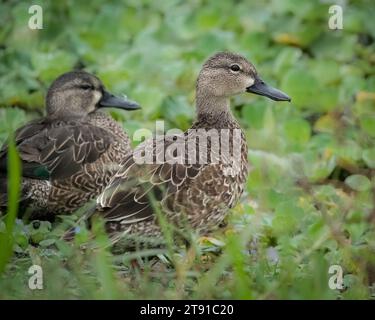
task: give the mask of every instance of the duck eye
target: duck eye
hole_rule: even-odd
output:
[[[91,85],[85,84],[83,84],[79,86],[81,89],[86,90],[92,90],[95,88]]]
[[[240,66],[238,64],[234,64],[230,66],[230,69],[235,72],[241,71],[239,70],[241,69]]]

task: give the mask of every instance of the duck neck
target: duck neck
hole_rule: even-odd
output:
[[[74,114],[66,114],[62,112],[59,113],[47,114],[46,118],[50,120],[51,121],[61,120],[66,121],[83,121],[87,116],[80,115]]]
[[[230,109],[230,105],[229,98],[224,96],[216,96],[210,95],[206,93],[202,90],[203,91],[197,90],[196,102],[197,116],[198,121],[203,120],[208,121],[213,124],[220,122],[225,122],[229,120],[234,120]]]

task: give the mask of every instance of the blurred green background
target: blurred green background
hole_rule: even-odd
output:
[[[375,3],[371,0],[341,1],[343,8],[343,30],[329,30],[328,25],[330,1],[303,1],[281,0],[245,1],[166,0],[160,1],[95,1],[0,1],[0,142],[4,141],[11,130],[43,114],[46,89],[57,76],[74,68],[83,68],[98,75],[109,89],[117,93],[125,93],[143,106],[143,110],[131,113],[110,111],[131,135],[138,128],[154,128],[154,120],[165,119],[167,128],[188,129],[194,118],[194,96],[195,80],[202,64],[212,53],[225,50],[241,53],[253,62],[264,80],[289,94],[293,103],[277,103],[255,95],[241,95],[232,101],[234,112],[246,132],[250,149],[249,158],[252,167],[244,197],[229,217],[228,226],[211,237],[200,239],[195,250],[180,249],[173,253],[159,252],[158,270],[146,258],[140,260],[145,270],[142,274],[131,269],[130,259],[152,255],[156,252],[141,252],[113,256],[108,250],[106,236],[99,231],[94,240],[96,249],[80,250],[80,243],[88,239],[78,239],[73,246],[60,241],[62,223],[34,225],[17,220],[12,234],[15,240],[14,255],[0,279],[0,298],[221,298],[286,299],[366,299],[375,297],[375,177],[375,18]],[[45,290],[30,291],[27,270],[34,263],[43,265]],[[344,289],[334,291],[328,287],[329,265],[341,265],[344,272]],[[43,30],[30,30],[28,9],[33,3],[43,7]],[[0,233],[7,232],[4,221],[0,219]],[[61,217],[63,223],[74,221],[73,217]]]

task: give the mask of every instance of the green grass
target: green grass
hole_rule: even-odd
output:
[[[181,246],[112,254],[101,221],[96,221],[94,231],[83,230],[72,245],[61,240],[62,233],[77,221],[82,213],[60,218],[53,224],[44,221],[38,226],[19,220],[14,221],[19,171],[14,150],[11,143],[9,186],[12,200],[7,216],[0,219],[0,266],[6,267],[0,276],[0,299],[34,298],[211,299],[370,299],[375,297],[375,125],[374,20],[371,15],[375,8],[372,0],[350,1],[344,9],[344,30],[328,30],[328,5],[317,1],[300,1],[297,6],[290,0],[238,1],[127,1],[127,5],[114,1],[110,3],[94,0],[89,5],[70,2],[40,1],[44,11],[44,30],[32,31],[27,28],[27,3],[20,1],[2,2],[0,13],[0,138],[4,142],[10,131],[42,113],[44,96],[49,85],[56,76],[79,65],[97,74],[111,91],[128,94],[129,98],[139,101],[143,107],[141,112],[110,112],[130,134],[142,127],[153,129],[155,119],[165,119],[167,128],[188,129],[194,117],[194,89],[196,76],[203,61],[215,51],[229,50],[241,53],[253,61],[264,80],[288,93],[292,98],[292,104],[278,103],[253,95],[242,95],[232,100],[233,110],[247,134],[251,168],[244,196],[228,217],[228,226],[207,237],[199,239],[189,250]],[[40,263],[44,272],[44,290],[28,289],[28,267]],[[331,290],[328,285],[330,265],[341,265],[344,272],[344,290]],[[137,260],[143,271],[134,268],[132,260]]]
[[[0,221],[3,223],[3,232],[0,233],[0,274],[3,272],[12,255],[13,248],[14,244],[13,232],[15,221],[17,216],[18,208],[18,200],[20,196],[21,170],[21,165],[20,161],[15,144],[13,140],[12,134],[10,134],[10,140],[8,146],[8,152],[7,167],[11,169],[8,174],[7,189],[8,201],[7,210],[4,221]]]

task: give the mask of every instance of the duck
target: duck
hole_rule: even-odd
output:
[[[75,70],[63,74],[53,81],[47,92],[45,100],[46,116],[30,122],[15,131],[14,139],[22,167],[20,206],[20,216],[27,214],[30,219],[53,220],[56,215],[71,213],[99,195],[118,168],[117,166],[123,158],[132,153],[130,138],[119,123],[101,110],[110,107],[128,110],[136,110],[140,108],[139,104],[124,97],[117,96],[107,91],[101,80],[92,74],[81,70]],[[6,188],[7,176],[7,160],[8,146],[5,142],[0,151],[0,178],[2,187],[0,191],[0,207],[5,211],[7,200]]]
[[[203,65],[196,82],[196,120],[189,129],[181,134],[156,136],[145,141],[136,147],[132,154],[125,158],[121,163],[121,167],[114,175],[97,200],[95,209],[90,215],[98,215],[104,219],[106,229],[114,244],[121,240],[122,245],[129,247],[140,246],[156,246],[164,242],[165,234],[163,227],[166,223],[172,226],[173,238],[179,237],[182,230],[191,230],[199,235],[210,233],[221,225],[229,210],[235,206],[243,192],[249,170],[248,157],[248,148],[245,135],[239,123],[235,118],[230,108],[230,97],[247,92],[267,97],[276,101],[292,101],[287,94],[266,84],[259,75],[253,64],[240,54],[228,52],[219,52],[210,57]]]

